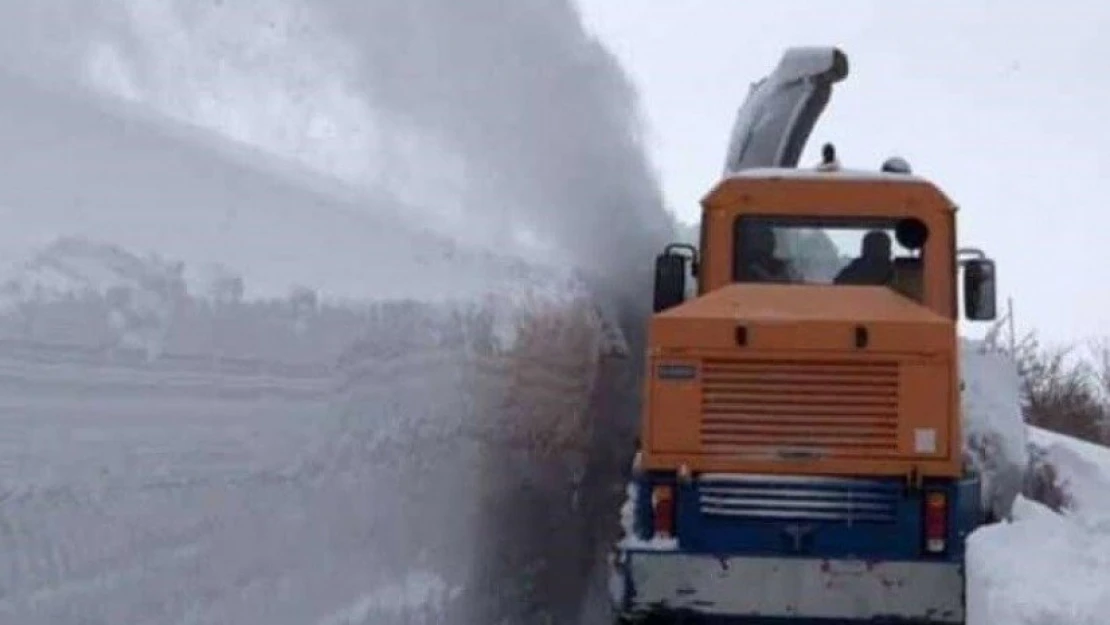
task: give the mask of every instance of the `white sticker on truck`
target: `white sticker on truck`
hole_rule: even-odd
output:
[[[937,452],[936,431],[934,428],[916,428],[914,431],[915,453],[924,454],[933,454]]]

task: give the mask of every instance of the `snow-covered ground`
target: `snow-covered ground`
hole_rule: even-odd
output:
[[[1110,604],[1110,516],[1110,449],[1086,445],[1080,441],[1034,429],[1033,444],[1044,449],[1068,498],[1067,506],[1060,513],[1022,496],[1016,501],[1013,522],[981,529],[971,536],[969,556],[969,624],[1012,623],[1016,625],[1048,625],[1063,624],[1092,625],[1105,623]]]
[[[969,539],[968,564],[968,625],[1092,625],[1105,623],[1110,607],[1110,478],[1110,449],[1021,424],[1017,416],[1017,377],[1013,363],[999,354],[980,351],[981,345],[964,342],[965,407],[976,412],[971,434],[973,454],[994,480],[993,500],[1012,501],[1011,518],[975,531]],[[1032,471],[1022,495],[1013,481],[1017,464]],[[1027,443],[1027,453],[1017,453]]]

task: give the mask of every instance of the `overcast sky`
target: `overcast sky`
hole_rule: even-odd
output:
[[[616,53],[640,89],[652,153],[671,208],[686,220],[696,219],[699,199],[719,177],[728,131],[751,82],[769,72],[787,46],[837,44],[850,56],[850,75],[840,84],[813,135],[803,161],[811,164],[822,141],[833,140],[846,167],[876,167],[887,154],[902,154],[920,174],[935,180],[961,208],[960,245],[984,247],[999,263],[1001,299],[1013,295],[1019,327],[1035,328],[1053,340],[1068,341],[1110,335],[1110,282],[1102,272],[1110,264],[1108,192],[1103,182],[1110,179],[1110,131],[1104,118],[1110,108],[1110,57],[1097,38],[1110,27],[1110,6],[1083,0],[1051,3],[984,1],[969,3],[884,2],[878,1],[731,3],[718,0],[578,0],[587,22]]]

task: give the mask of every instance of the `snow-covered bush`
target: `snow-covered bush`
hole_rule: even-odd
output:
[[[1110,343],[1098,342],[1085,354],[1069,348],[1044,346],[1033,331],[1009,344],[998,339],[1002,324],[998,324],[980,345],[980,350],[994,353],[996,361],[1004,359],[1010,362],[1006,367],[1012,388],[1004,397],[1014,397],[1014,405],[1007,412],[1019,411],[1023,423],[1091,442],[1110,443]],[[1068,505],[1071,497],[1066,483],[1061,478],[1057,459],[1051,457],[1038,445],[1027,443],[1028,463],[1022,482],[1022,492],[1024,496],[1053,510],[1060,510]],[[968,439],[981,447],[975,452],[979,458],[996,458],[1000,455],[985,444],[987,439],[973,436]]]
[[[1006,352],[1012,351],[1021,380],[1022,408],[1026,423],[1091,442],[1110,444],[1110,342],[1094,342],[1083,351],[1071,346],[1046,346],[1034,332],[1029,332],[1011,347],[999,347]]]
[[[359,336],[367,319],[364,305],[327,301],[312,288],[294,285],[285,298],[244,299],[244,280],[235,270],[215,263],[206,266],[187,283],[184,263],[152,255],[140,256],[116,246],[78,238],[61,238],[11,269],[1,291],[3,305],[0,309],[0,341],[111,351],[118,354],[144,353],[148,359],[213,356],[256,359],[278,363],[329,365]]]
[[[1092,360],[1085,358],[1070,358],[1072,349],[1043,347],[1033,334],[1020,347],[1017,355],[1023,381],[1026,419],[1030,424],[1092,442],[1107,442],[1107,429],[1110,409],[1100,387],[1100,373]]]

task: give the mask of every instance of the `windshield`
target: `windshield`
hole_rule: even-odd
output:
[[[920,301],[923,258],[919,252],[903,244],[923,242],[924,232],[910,232],[907,226],[924,227],[920,222],[895,218],[813,218],[740,216],[735,223],[733,280],[740,282],[765,282],[795,284],[843,284],[886,285]]]

